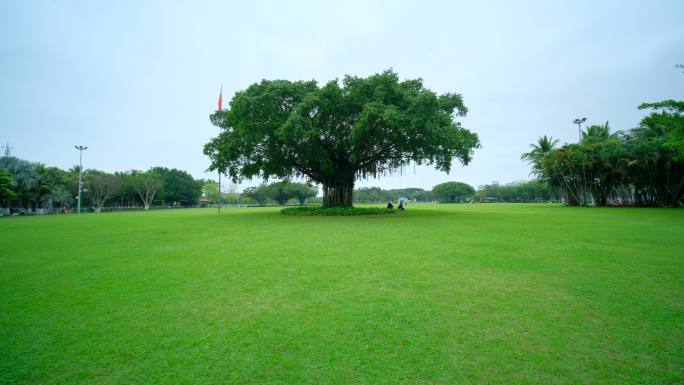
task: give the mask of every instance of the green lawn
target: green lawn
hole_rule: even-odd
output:
[[[415,205],[399,215],[375,217],[289,217],[272,208],[226,209],[221,216],[209,209],[9,218],[0,218],[0,384],[443,384],[684,384],[684,210],[567,208],[555,205]]]

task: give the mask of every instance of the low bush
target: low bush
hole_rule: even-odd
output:
[[[396,213],[396,210],[374,207],[327,207],[327,208],[315,206],[300,206],[296,207],[292,207],[281,209],[282,214],[298,216],[339,216],[362,215],[387,215]]]

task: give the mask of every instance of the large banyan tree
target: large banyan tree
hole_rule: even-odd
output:
[[[270,178],[304,177],[323,186],[323,206],[351,206],[355,180],[360,177],[374,176],[396,170],[411,163],[432,165],[441,171],[449,172],[455,158],[467,166],[479,144],[477,135],[464,128],[454,119],[466,116],[467,110],[460,95],[453,93],[439,95],[423,86],[421,79],[399,81],[398,75],[390,70],[365,78],[346,76],[340,84],[336,79],[319,88],[315,81],[264,80],[236,93],[227,109],[213,113],[210,117],[212,123],[221,128],[220,134],[205,145],[204,152],[211,160],[210,169],[227,173],[234,182],[253,177]]]

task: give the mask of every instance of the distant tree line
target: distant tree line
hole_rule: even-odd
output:
[[[179,207],[214,206],[219,203],[218,184],[212,180],[196,180],[185,171],[160,167],[155,167],[145,171],[134,170],[123,172],[109,173],[97,170],[84,170],[83,177],[82,209],[99,212],[103,209],[148,209],[152,207]],[[0,158],[0,204],[6,209],[33,211],[43,209],[49,212],[64,212],[75,207],[78,188],[78,166],[63,170],[9,156]],[[558,199],[553,188],[547,182],[534,180],[503,185],[496,183],[480,186],[477,191],[471,186],[462,182],[448,182],[436,185],[431,191],[419,188],[385,189],[378,187],[362,187],[354,190],[354,203],[382,203],[393,201],[457,203],[470,202],[544,202]],[[313,184],[279,181],[246,188],[241,194],[233,184],[224,184],[220,199],[223,205],[320,205],[322,198],[317,196],[318,190]]]
[[[179,207],[216,206],[219,201],[218,184],[211,180],[196,180],[185,171],[160,167],[154,167],[146,171],[133,170],[113,173],[90,169],[83,171],[82,209],[97,211],[115,209],[148,209],[152,207]],[[40,209],[49,212],[66,212],[76,207],[78,187],[78,166],[65,170],[5,155],[0,160],[0,205],[7,210],[33,212]],[[364,187],[353,190],[354,203],[381,203],[403,199],[412,202],[437,202],[450,203],[481,201],[524,202],[547,201],[557,199],[552,188],[545,181],[532,181],[502,185],[494,184],[481,186],[477,191],[471,186],[461,182],[447,182],[434,186],[431,191],[419,188],[385,189],[377,187]],[[317,187],[307,183],[298,183],[287,181],[279,181],[246,188],[242,193],[238,193],[235,185],[225,184],[220,198],[223,205],[321,205]]]
[[[308,183],[298,183],[286,181],[280,181],[272,183],[263,183],[257,186],[247,187],[241,194],[234,191],[223,191],[221,195],[221,202],[230,205],[256,205],[260,206],[269,205],[318,205],[322,203],[322,198],[317,196],[318,191],[317,187]],[[353,190],[354,203],[383,203],[389,201],[395,201],[402,198],[412,201],[421,202],[432,202],[432,192],[419,188],[391,189],[387,190],[376,187],[365,187]],[[216,205],[218,201],[218,184],[214,181],[207,181],[203,187],[203,198],[208,205]]]
[[[529,181],[514,182],[502,185],[498,183],[494,183],[480,186],[474,196],[474,200],[478,202],[513,202],[520,203],[543,202],[558,201],[559,199],[554,190],[547,183],[542,181],[533,180]]]
[[[444,203],[462,203],[471,201],[477,191],[471,186],[462,182],[444,182],[433,187],[432,193],[439,202]]]
[[[390,201],[395,201],[401,198],[405,198],[412,201],[423,202],[427,202],[432,201],[433,198],[431,192],[420,188],[389,189],[385,190],[378,187],[365,187],[363,188],[355,189],[353,195],[354,199],[354,203],[380,203]]]
[[[296,204],[304,205],[308,199],[315,197],[318,191],[315,187],[309,184],[289,182],[290,181],[281,181],[269,184],[262,184],[258,186],[246,188],[243,192],[243,196],[250,199],[258,205],[264,205],[269,201],[279,205],[284,205],[293,200]]]
[[[269,183],[263,183],[257,186],[245,188],[242,193],[238,193],[233,189],[229,189],[232,191],[222,191],[220,197],[221,203],[231,205],[259,205],[257,206],[296,204],[300,205],[309,204],[321,204],[320,198],[316,198],[318,191],[316,187],[307,183],[298,183],[287,181],[279,181],[268,184]],[[218,184],[214,181],[206,181],[203,187],[203,201],[205,205],[216,205],[219,201]]]
[[[381,203],[406,198],[413,202],[430,202],[451,203],[480,202],[545,202],[559,200],[551,187],[545,182],[534,180],[530,181],[515,182],[504,186],[497,183],[481,186],[476,190],[471,186],[462,182],[447,182],[436,185],[430,191],[419,188],[392,189],[386,190],[376,187],[359,188],[354,191],[354,203]]]
[[[108,173],[100,170],[89,169],[83,171],[82,209],[99,212],[103,209],[120,208],[137,208],[148,209],[153,206],[162,206],[189,207],[198,205],[202,189],[203,181],[195,179],[185,171],[160,167],[155,167],[145,171],[134,170],[123,172]],[[0,206],[7,211],[32,212],[40,210],[48,212],[64,212],[76,207],[78,192],[78,182],[79,170],[78,166],[66,170],[20,159],[6,154],[0,161]]]
[[[638,127],[625,131],[612,132],[608,124],[588,126],[578,142],[557,147],[558,141],[550,137],[544,136],[531,146],[532,150],[521,157],[531,163],[535,175],[542,181],[548,183],[567,205],[593,205],[597,206],[620,205],[674,207],[684,205],[684,101],[665,100],[661,102],[643,104],[638,108],[652,110],[650,114],[642,119]]]
[[[221,203],[232,205],[256,205],[260,206],[269,205],[308,205],[321,204],[321,197],[317,196],[318,190],[315,186],[305,183],[297,183],[284,181],[268,184],[264,183],[260,185],[246,188],[242,193],[230,192],[222,192],[221,197]],[[441,195],[435,195],[432,191],[419,188],[385,189],[378,187],[364,187],[353,190],[354,203],[384,203],[390,201],[397,201],[401,199],[413,202],[423,202],[448,201],[448,198],[441,199]],[[218,187],[216,182],[210,181],[204,185],[204,195],[207,199],[207,204],[214,205],[218,202]],[[447,182],[465,185],[472,190],[472,194],[467,194],[471,199],[475,192],[473,188],[460,182]],[[466,196],[459,196],[462,200],[466,200]]]

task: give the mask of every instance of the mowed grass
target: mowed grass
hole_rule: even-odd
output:
[[[403,214],[375,217],[293,217],[281,215],[276,208],[225,209],[220,216],[210,209],[10,218],[0,218],[0,384],[478,384],[675,384],[684,382],[684,210],[570,208],[552,205],[410,205]]]

